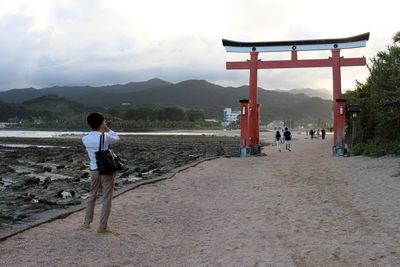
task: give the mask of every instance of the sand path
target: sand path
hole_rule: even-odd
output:
[[[7,266],[400,266],[400,177],[392,177],[399,172],[399,159],[389,157],[379,158],[353,157],[347,158],[331,156],[331,136],[326,140],[308,140],[303,134],[294,140],[292,152],[278,152],[272,147],[263,148],[267,156],[246,158],[223,158],[205,162],[181,172],[171,179],[137,188],[114,199],[110,225],[115,230],[115,234],[98,234],[93,230],[84,230],[79,227],[84,215],[83,210],[63,219],[44,224],[14,236],[0,243],[0,266]],[[263,133],[261,137],[270,142],[271,135]],[[99,216],[99,205],[94,218]]]

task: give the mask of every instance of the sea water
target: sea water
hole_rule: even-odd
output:
[[[35,131],[31,130],[0,130],[0,137],[9,137],[42,138],[49,138],[67,136],[81,136],[86,135],[89,131],[85,132],[77,131],[43,131],[39,130]],[[211,131],[201,130],[197,131],[185,130],[181,130],[177,131],[173,131],[151,132],[118,132],[118,135],[204,135],[208,136],[213,135],[220,135],[220,133],[226,133],[226,132],[215,130],[217,131]]]

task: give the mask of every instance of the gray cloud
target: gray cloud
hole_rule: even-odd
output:
[[[156,5],[166,10],[155,9],[153,2],[123,2],[117,1],[111,5],[109,1],[47,1],[45,6],[29,12],[26,6],[34,8],[37,3],[29,1],[18,9],[8,13],[0,13],[0,90],[32,86],[43,87],[58,85],[97,85],[146,80],[155,77],[174,82],[190,79],[204,79],[224,85],[240,86],[248,83],[249,74],[247,70],[225,70],[225,61],[245,60],[250,56],[226,53],[221,43],[221,38],[225,38],[244,41],[257,41],[345,37],[371,30],[371,38],[366,49],[343,53],[344,55],[355,56],[365,55],[372,58],[378,50],[385,49],[395,32],[396,17],[389,14],[382,20],[384,26],[362,19],[368,14],[375,14],[375,7],[366,3],[356,15],[353,25],[341,24],[340,20],[334,23],[335,14],[321,13],[324,9],[318,1],[314,7],[321,10],[312,10],[303,3],[275,1],[254,1],[251,5],[246,1],[204,1],[194,4],[184,1],[172,0],[166,4]],[[311,69],[297,69],[295,70],[259,70],[259,85],[267,89],[305,87],[318,88],[331,86],[331,70]],[[347,68],[343,70],[342,81],[344,86],[368,74],[357,66],[355,69]],[[286,59],[290,57],[290,53],[279,53],[270,55],[259,55],[264,59]],[[311,58],[326,58],[330,53],[314,53]],[[394,7],[387,12],[396,12]],[[184,9],[179,11],[178,6]]]

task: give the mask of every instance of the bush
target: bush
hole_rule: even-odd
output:
[[[354,155],[360,155],[376,157],[387,155],[395,155],[399,156],[400,154],[400,142],[387,142],[380,140],[375,139],[364,143],[357,144],[352,150],[351,153]]]

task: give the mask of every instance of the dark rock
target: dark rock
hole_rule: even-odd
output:
[[[28,217],[28,215],[24,214],[19,214],[17,217],[19,220],[24,219]]]
[[[31,172],[27,171],[23,172],[21,172],[17,174],[21,176],[24,175],[31,174]]]
[[[11,216],[0,214],[0,224],[8,224],[13,222],[14,220],[15,219]]]
[[[41,198],[40,200],[39,198],[39,203],[42,203],[48,205],[57,205],[57,202]]]
[[[10,185],[9,188],[12,191],[18,191],[22,189],[25,185],[26,184],[22,181],[19,181],[15,183]]]
[[[62,192],[63,194],[64,190],[61,190],[57,192],[56,195],[57,198],[63,198]]]
[[[25,185],[31,185],[35,184],[37,185],[40,183],[40,179],[35,177],[29,177],[25,179],[24,182]]]
[[[51,183],[52,183],[52,181],[50,177],[46,177],[42,183],[42,185],[47,185]]]
[[[51,172],[52,170],[52,168],[48,166],[46,167],[45,167],[42,169],[46,172]]]
[[[77,199],[61,199],[63,200],[58,200],[56,204],[60,206],[68,206],[77,205],[81,204],[81,200]]]

